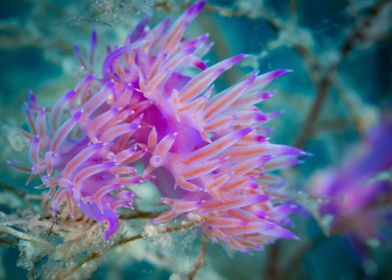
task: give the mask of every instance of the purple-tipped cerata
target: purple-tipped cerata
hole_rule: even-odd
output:
[[[320,196],[328,199],[320,205],[319,210],[321,216],[328,216],[332,218],[331,229],[335,233],[347,233],[359,240],[364,241],[368,239],[384,239],[388,234],[388,229],[391,225],[391,218],[392,209],[391,205],[392,197],[392,183],[386,174],[392,170],[392,119],[388,117],[380,121],[377,126],[369,131],[366,138],[350,153],[346,157],[345,164],[337,168],[332,168],[320,173],[315,176],[312,192],[315,196]]]
[[[109,51],[103,62],[101,79],[91,74],[71,90],[50,110],[41,110],[31,94],[26,108],[30,131],[24,134],[30,141],[31,173],[41,176],[44,185],[50,189],[48,197],[51,201],[53,214],[60,212],[67,213],[72,217],[77,211],[101,223],[107,223],[105,238],[109,238],[118,228],[118,208],[132,208],[133,192],[128,188],[149,179],[156,185],[162,196],[162,202],[171,208],[152,222],[161,223],[191,213],[200,218],[201,229],[212,239],[227,243],[239,250],[246,251],[250,248],[258,249],[278,238],[296,238],[293,234],[283,228],[290,211],[279,202],[275,202],[268,189],[273,185],[279,185],[281,181],[278,176],[269,174],[269,170],[283,169],[296,163],[296,157],[303,155],[295,149],[269,143],[264,130],[259,128],[262,123],[271,120],[275,115],[260,113],[255,104],[271,98],[271,93],[263,90],[271,81],[288,71],[278,70],[263,74],[252,73],[240,82],[220,92],[214,93],[214,81],[223,73],[244,59],[246,55],[238,55],[208,67],[202,59],[211,47],[206,34],[193,39],[185,39],[184,35],[187,26],[203,8],[205,1],[199,1],[192,6],[172,24],[165,20],[149,31],[146,26],[148,19],[142,21],[132,34],[128,34],[125,44]],[[92,63],[97,36],[93,33],[89,58],[82,57],[78,48],[76,53],[87,68]],[[138,163],[146,167],[140,173],[134,168]]]

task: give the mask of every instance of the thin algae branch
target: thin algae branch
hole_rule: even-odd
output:
[[[75,265],[56,275],[54,279],[62,279],[66,277],[72,276],[76,271],[86,264],[104,256],[108,252],[116,248],[116,247],[124,245],[143,238],[154,237],[149,234],[146,230],[146,228],[148,232],[148,227],[145,227],[141,232],[135,235],[128,237],[122,237],[120,238],[108,247],[103,250],[98,251],[90,253],[90,254]],[[165,228],[160,228],[153,234],[154,236],[159,235],[177,232],[178,231],[183,231],[196,226],[200,224],[203,220],[195,220],[182,223],[181,225],[164,227]],[[202,265],[201,260],[198,260],[196,265],[194,269],[190,273],[190,275],[195,275],[200,266]],[[201,259],[204,259],[206,245],[207,241],[203,238],[202,244],[202,248]]]

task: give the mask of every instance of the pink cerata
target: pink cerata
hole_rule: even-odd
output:
[[[161,201],[171,209],[150,222],[163,223],[175,218],[181,219],[191,213],[200,217],[200,228],[211,240],[224,242],[241,251],[247,252],[251,249],[261,249],[265,245],[279,238],[297,238],[284,227],[293,208],[291,204],[275,199],[273,193],[281,178],[269,172],[297,164],[299,156],[306,155],[301,150],[283,145],[271,144],[260,126],[275,117],[277,113],[263,113],[255,105],[271,97],[271,92],[263,90],[273,80],[285,74],[289,70],[276,70],[260,75],[256,72],[250,74],[238,83],[220,92],[214,92],[214,81],[223,73],[243,60],[247,56],[242,54],[226,59],[208,68],[202,58],[212,46],[206,34],[190,39],[183,37],[188,25],[198,15],[205,5],[205,1],[199,1],[190,6],[173,24],[166,19],[149,31],[147,19],[141,21],[134,31],[127,36],[123,45],[108,51],[103,63],[101,77],[89,74],[74,88],[67,93],[50,109],[40,108],[34,95],[30,94],[26,107],[29,130],[22,133],[30,140],[31,174],[40,176],[43,186],[49,188],[46,197],[51,203],[52,214],[66,212],[71,219],[77,211],[99,223],[106,223],[104,239],[110,238],[119,228],[118,209],[131,208],[136,195],[128,188],[149,181],[155,184],[162,196]],[[92,62],[97,39],[94,31],[91,42],[90,59],[86,59],[76,50],[78,57],[85,66]],[[144,165],[144,171],[137,172],[136,165]],[[19,169],[24,168],[10,162]]]

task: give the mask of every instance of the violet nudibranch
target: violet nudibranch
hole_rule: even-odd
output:
[[[261,75],[256,72],[250,74],[241,81],[220,92],[214,91],[214,82],[223,73],[242,61],[247,56],[239,55],[229,58],[209,67],[202,58],[212,46],[206,34],[190,39],[183,37],[188,25],[199,13],[205,5],[205,1],[199,1],[190,6],[175,22],[165,20],[150,30],[147,17],[126,38],[122,46],[109,49],[102,65],[102,78],[89,73],[75,88],[66,93],[51,109],[41,108],[33,94],[29,95],[25,111],[30,131],[21,132],[30,142],[30,153],[31,169],[9,162],[12,166],[41,177],[42,187],[50,189],[44,195],[51,203],[52,214],[66,216],[83,215],[107,225],[103,237],[108,240],[119,228],[118,209],[123,208],[132,208],[136,196],[129,186],[136,188],[143,182],[150,181],[156,186],[169,210],[150,222],[161,223],[178,218],[197,217],[200,229],[213,240],[224,242],[245,253],[250,249],[259,249],[279,238],[297,238],[284,227],[288,221],[288,215],[295,210],[295,205],[275,199],[273,192],[284,180],[270,171],[286,168],[298,163],[298,157],[307,154],[293,147],[269,143],[266,129],[261,128],[262,124],[275,118],[280,114],[261,112],[256,105],[270,98],[273,92],[264,89],[275,79],[285,74],[289,70],[276,70]],[[92,69],[97,38],[93,32],[88,60],[82,55],[79,48],[75,48],[77,56],[85,69]],[[144,171],[138,171],[136,165],[144,165]]]

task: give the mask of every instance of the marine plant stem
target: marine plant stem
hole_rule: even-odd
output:
[[[207,240],[204,236],[202,239],[202,240],[200,253],[191,271],[188,276],[188,280],[193,280],[196,275],[196,274],[205,263],[205,258],[207,246]]]

